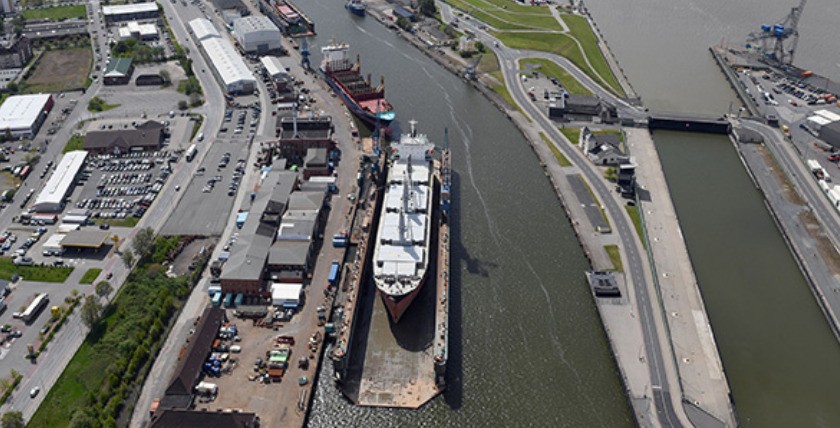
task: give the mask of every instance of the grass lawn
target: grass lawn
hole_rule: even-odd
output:
[[[570,32],[581,44],[586,56],[594,68],[606,81],[605,83],[618,95],[624,95],[618,82],[611,69],[607,63],[598,44],[598,40],[587,20],[584,17],[576,15],[563,15],[563,19],[569,28]]]
[[[26,280],[33,281],[59,283],[63,283],[75,268],[71,267],[34,266],[18,266],[14,265],[11,258],[5,257],[0,257],[0,278],[11,281],[11,277],[15,274],[22,276]]]
[[[556,146],[544,133],[541,132],[539,133],[543,140],[553,153],[559,164],[562,167],[572,166],[572,164],[560,150]]]
[[[613,265],[615,271],[623,272],[623,265],[620,254],[619,249],[617,245],[605,245],[604,248],[608,255]]]
[[[75,133],[68,141],[63,149],[62,153],[66,153],[72,151],[79,150],[83,150],[84,137]]]
[[[92,64],[93,55],[89,46],[82,48],[73,48],[61,50],[52,50],[43,53],[35,65],[35,69],[25,83],[25,93],[35,93],[58,92],[77,89],[85,87]]]
[[[530,65],[532,66],[531,70],[538,71],[544,75],[558,80],[561,84],[570,94],[591,95],[592,93],[576,79],[565,70],[552,61],[540,58],[530,58],[520,61],[520,69],[525,69]]]
[[[564,34],[551,34],[535,32],[523,32],[515,33],[493,32],[493,34],[508,47],[516,49],[535,50],[553,53],[567,58],[579,68],[597,82],[601,82],[607,88],[614,92],[619,91],[616,79],[609,70],[603,57],[598,50],[600,62],[590,56],[589,60],[600,74],[607,73],[605,78],[608,82],[603,82],[589,66],[584,59],[584,54],[572,38]],[[612,87],[611,81],[616,82]],[[602,72],[601,68],[607,70]]]
[[[646,240],[644,234],[641,217],[639,210],[637,206],[627,206],[626,204],[625,208],[633,223],[637,233],[644,247],[646,248]]]
[[[479,74],[490,74],[500,70],[498,59],[494,52],[490,51],[482,55],[480,62],[479,61],[476,71]]]
[[[86,15],[86,9],[84,5],[77,5],[59,6],[37,9],[26,10],[22,12],[23,17],[28,20],[39,19],[49,19],[53,21],[59,21],[72,18],[84,18]]]
[[[459,9],[466,11],[472,16],[490,26],[500,30],[529,30],[527,29],[562,31],[563,28],[552,15],[548,7],[532,7],[518,5],[514,2],[490,0],[447,0],[447,2]]]
[[[581,130],[578,128],[559,128],[560,132],[567,138],[571,141],[571,143],[576,145],[579,143]]]
[[[130,228],[136,226],[140,219],[136,217],[132,216],[128,216],[123,219],[106,219],[98,218],[93,220],[97,224],[101,224],[106,223],[114,227],[128,227]]]
[[[103,270],[100,268],[90,268],[84,274],[80,281],[81,284],[92,284]]]

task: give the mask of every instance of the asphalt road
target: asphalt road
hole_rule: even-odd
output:
[[[652,306],[659,307],[658,299],[647,294],[649,286],[643,274],[643,270],[632,267],[643,267],[647,262],[640,253],[635,236],[635,232],[628,219],[624,209],[617,203],[610,188],[605,185],[598,172],[579,151],[569,149],[560,144],[561,149],[574,165],[579,166],[586,180],[602,203],[612,219],[614,226],[613,232],[617,233],[625,250],[628,270],[634,286],[645,343],[645,356],[650,368],[650,382],[659,422],[662,426],[673,427],[683,426],[683,421],[688,420],[680,403],[681,393],[672,394],[671,385],[679,386],[678,379],[669,379],[663,358],[671,353],[666,351],[661,342],[662,320],[657,320]],[[526,112],[552,141],[564,141],[564,138],[547,116],[530,101],[518,78],[519,60],[532,57],[537,53],[509,49],[486,32],[479,29],[475,20],[461,20],[461,26],[470,29],[485,46],[491,47],[497,55],[504,75],[505,83],[515,102]],[[587,76],[563,58],[557,56],[558,64],[565,69],[594,93],[601,94],[605,92]],[[539,55],[554,60],[553,56],[543,53]],[[616,97],[605,94],[612,101]]]

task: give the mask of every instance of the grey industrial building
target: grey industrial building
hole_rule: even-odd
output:
[[[835,147],[840,148],[840,121],[835,121],[821,127],[819,131],[819,136],[822,140],[831,145]]]
[[[85,136],[83,148],[90,152],[100,154],[127,153],[131,151],[153,151],[159,149],[164,138],[164,131],[165,127],[161,122],[149,120],[133,128],[123,129],[89,131]]]
[[[159,5],[155,2],[146,2],[144,3],[138,3],[107,6],[102,6],[102,13],[107,23],[159,18],[160,14]]]

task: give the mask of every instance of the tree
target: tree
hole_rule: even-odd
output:
[[[122,259],[124,263],[127,268],[131,269],[134,264],[135,260],[134,253],[130,250],[125,250],[122,255]]]
[[[419,0],[418,5],[419,3],[419,10],[421,14],[431,17],[435,15],[437,11],[434,0]]]
[[[93,295],[88,295],[81,309],[81,314],[82,320],[87,327],[93,328],[99,320],[101,310],[102,306],[98,301]]]
[[[153,248],[154,244],[154,229],[147,227],[138,231],[132,242],[132,246],[135,252],[141,260],[147,257]]]
[[[404,30],[408,31],[411,26],[411,24],[409,20],[402,16],[398,17],[396,22],[397,26]]]
[[[95,292],[98,297],[103,298],[108,296],[113,290],[112,285],[107,281],[99,281],[95,286]]]
[[[11,411],[11,412],[4,413],[0,422],[2,424],[2,428],[24,428],[25,424],[22,413],[19,411]]]
[[[178,103],[178,109],[181,110],[187,110],[189,107],[188,102],[184,100],[180,100]]]
[[[159,75],[163,80],[163,86],[169,86],[171,83],[171,76],[168,70],[164,69],[160,70]]]

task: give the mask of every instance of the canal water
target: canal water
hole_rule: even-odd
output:
[[[744,426],[840,426],[840,407],[835,404],[840,388],[840,349],[808,286],[765,207],[760,192],[754,188],[728,138],[696,134],[657,132],[654,136],[703,295],[733,395],[740,423]],[[627,2],[592,0],[586,4],[629,78],[650,110],[697,112],[721,114],[740,106],[707,49],[723,40],[734,45],[762,23],[778,21],[799,1],[763,0],[726,1],[660,0],[634,0]],[[840,20],[840,6],[835,0],[810,0],[801,20],[797,64],[840,80],[834,24]]]
[[[449,392],[416,412],[352,407],[333,386],[330,367],[325,365],[317,385],[309,425],[314,427],[347,426],[401,427],[406,426],[519,426],[526,422],[534,426],[632,426],[632,419],[608,345],[583,274],[588,265],[561,206],[530,147],[509,121],[477,91],[426,57],[371,18],[356,19],[343,9],[343,1],[299,2],[299,6],[316,22],[319,36],[309,42],[314,64],[320,62],[319,48],[334,39],[350,43],[352,52],[360,54],[364,73],[372,73],[374,81],[385,74],[388,100],[395,106],[404,130],[409,119],[417,119],[419,131],[429,134],[433,141],[443,144],[444,127],[448,127],[455,171],[452,240],[452,274]]]

